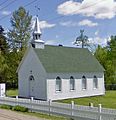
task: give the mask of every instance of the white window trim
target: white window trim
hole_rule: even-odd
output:
[[[87,79],[84,75],[82,78],[82,89],[83,91],[87,90]],[[86,82],[84,83],[86,83],[84,89],[83,86],[83,79],[85,79]],[[84,77],[85,77],[86,78],[84,78]]]
[[[75,83],[75,79],[74,78],[75,77],[71,76],[69,82],[70,91],[72,92],[76,90]],[[73,88],[75,89],[71,89],[71,79],[73,79],[74,81],[74,85]],[[72,78],[71,78],[71,77],[72,77]]]
[[[95,75],[93,78],[93,88],[94,90],[98,89],[98,79]],[[94,84],[96,84],[94,80],[96,79],[97,81],[97,86]]]
[[[59,76],[56,78],[55,83],[55,92],[57,93],[61,93],[62,91],[62,82],[61,78]],[[57,89],[56,81],[59,77],[60,79],[59,80],[61,81],[61,90],[57,90]]]

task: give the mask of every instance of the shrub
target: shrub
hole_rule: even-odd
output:
[[[10,105],[6,105],[4,104],[0,106],[0,108],[7,109],[12,109],[12,106]]]
[[[28,112],[28,108],[17,105],[17,106],[12,107],[12,110],[17,111],[24,112]]]

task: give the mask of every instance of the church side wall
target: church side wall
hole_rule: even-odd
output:
[[[49,72],[47,79],[48,77],[47,82],[48,89],[47,87],[48,94],[47,92],[48,96],[48,101],[49,99],[54,100],[62,99],[75,98],[88,96],[103,95],[105,94],[104,81],[104,73],[81,73],[75,74],[77,73],[69,74],[60,74],[62,73],[50,74]],[[62,84],[61,92],[56,92],[56,77],[59,76],[61,78]],[[75,80],[75,90],[71,91],[70,88],[70,77],[73,76]],[[86,78],[87,80],[87,89],[83,90],[82,87],[82,78],[83,74]],[[93,79],[94,75],[96,75],[98,80],[98,88],[96,89],[93,88]]]
[[[46,73],[41,63],[32,49],[33,48],[31,48],[28,53],[23,62],[18,73],[18,80],[19,92],[19,96],[24,97],[33,97],[38,99],[42,99],[46,100],[47,99],[46,88]],[[29,81],[31,74],[34,78],[34,80]]]

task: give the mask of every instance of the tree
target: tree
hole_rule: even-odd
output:
[[[25,8],[21,7],[19,7],[19,9],[13,12],[13,14],[11,18],[11,22],[12,30],[11,29],[8,33],[9,40],[11,41],[11,46],[14,48],[21,48],[21,50],[26,47],[29,39],[30,39],[31,23],[32,16],[28,14],[30,13],[28,12],[26,12]]]
[[[9,49],[8,44],[6,40],[5,33],[4,35],[4,30],[2,26],[0,26],[0,82],[5,82],[6,78],[5,80],[6,76],[5,77],[6,73],[7,68],[8,70],[8,66],[6,60],[6,59]]]
[[[0,34],[2,34],[4,30],[2,26],[0,26]]]
[[[109,50],[108,48],[109,52],[108,50],[109,55],[109,59],[112,61],[113,67],[113,78],[116,84],[116,36],[111,36],[111,39],[109,43]]]
[[[9,88],[13,87],[11,88],[17,88],[18,84],[18,77],[16,71],[21,60],[24,53],[24,48],[22,51],[18,51],[17,53],[17,51],[13,51],[8,54],[7,57],[7,63],[8,67],[6,77],[7,75],[7,81],[6,81],[8,89]]]
[[[109,49],[106,48],[108,47],[101,48],[103,47],[99,46],[98,47],[95,52],[94,54],[95,56],[104,68],[105,70],[105,84],[116,84],[116,81],[114,79],[114,69],[112,68],[114,68],[112,60],[110,57]]]
[[[75,42],[73,43],[78,46],[81,44],[83,49],[85,47],[83,46],[88,46],[88,37],[82,33],[84,33],[84,30],[80,30],[81,35],[78,37],[77,37]]]
[[[5,38],[4,30],[2,26],[0,26],[0,49],[3,54],[6,54],[8,52],[9,48],[6,37]]]
[[[0,82],[5,82],[5,75],[4,77],[5,72],[8,67],[4,56],[3,57],[2,53],[0,49]]]

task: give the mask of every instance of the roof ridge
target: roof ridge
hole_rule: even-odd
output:
[[[69,46],[65,46],[53,45],[49,45],[45,44],[45,46],[56,47],[67,48],[80,49],[87,49],[88,51],[88,48],[81,48]]]

